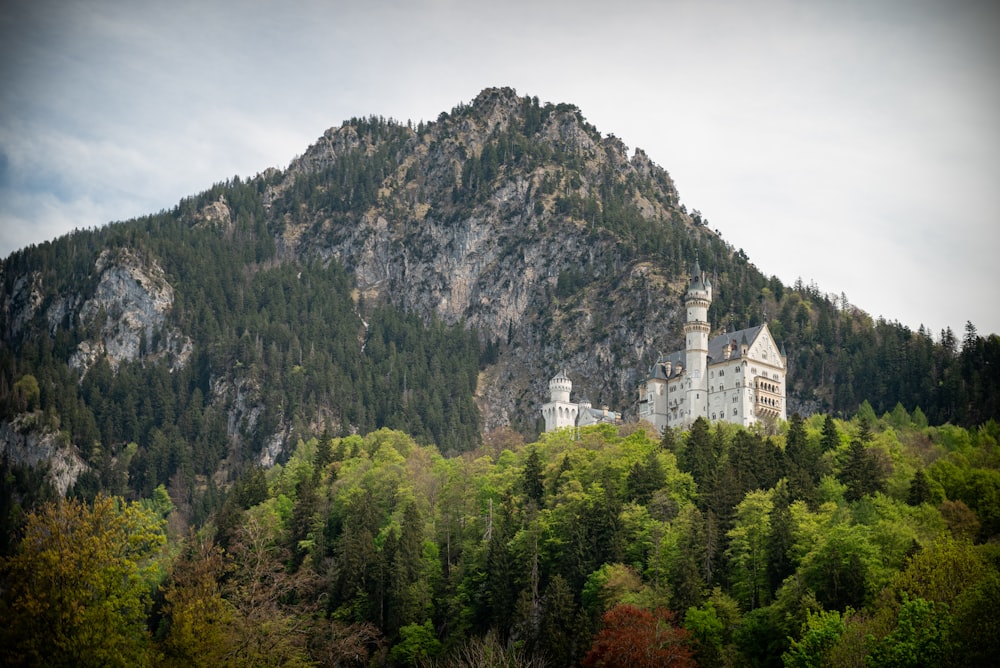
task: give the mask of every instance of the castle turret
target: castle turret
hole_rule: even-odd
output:
[[[572,381],[561,371],[549,381],[550,401],[542,406],[541,410],[545,423],[545,431],[551,431],[576,425],[579,409],[577,405],[570,402],[570,397],[572,389]]]
[[[687,320],[684,324],[685,349],[684,347],[685,371],[687,375],[688,419],[693,421],[696,417],[708,414],[708,335],[711,327],[708,323],[708,307],[712,305],[712,284],[695,259],[694,268],[683,305],[687,308]]]
[[[569,402],[572,389],[572,381],[562,372],[560,372],[549,381],[550,396],[552,402]]]
[[[710,328],[708,320],[708,312],[712,299],[712,285],[707,275],[702,272],[696,259],[685,300],[685,306],[687,310],[687,319],[684,326],[685,340],[685,369],[687,376],[686,390],[688,414],[685,421],[692,421],[700,416],[707,416],[708,398],[707,357]]]

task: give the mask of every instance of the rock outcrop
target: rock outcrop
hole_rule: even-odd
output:
[[[0,458],[5,458],[11,465],[31,467],[48,466],[47,479],[57,493],[64,496],[73,485],[79,476],[89,468],[76,450],[66,439],[65,435],[50,429],[38,428],[38,415],[31,413],[18,415],[12,422],[0,422]]]
[[[142,357],[172,354],[176,365],[183,365],[191,352],[191,342],[175,329],[166,326],[167,316],[173,304],[174,293],[161,268],[154,259],[143,260],[130,250],[102,251],[95,264],[95,273],[100,277],[94,292],[77,310],[72,306],[79,297],[75,295],[66,296],[51,307],[50,321],[60,321],[66,312],[76,310],[76,318],[95,335],[81,342],[69,360],[70,367],[86,372],[100,357],[106,357],[113,369],[124,361],[133,361]]]

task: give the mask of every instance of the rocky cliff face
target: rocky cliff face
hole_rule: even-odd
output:
[[[79,294],[64,296],[51,306],[47,315],[50,322],[58,322],[71,313],[92,335],[79,343],[69,360],[70,367],[86,372],[98,358],[106,357],[114,370],[122,361],[131,361],[144,357],[156,358],[168,354],[173,355],[173,365],[183,365],[191,354],[192,342],[174,328],[166,327],[166,320],[174,300],[174,291],[156,260],[142,261],[133,251],[121,250],[114,253],[107,251],[101,253],[95,264],[95,273],[99,278],[95,292],[76,309]]]
[[[32,467],[48,466],[47,477],[48,481],[59,495],[65,495],[81,474],[89,468],[76,450],[66,439],[64,435],[52,429],[40,428],[37,423],[38,416],[33,414],[21,414],[10,422],[0,422],[0,457],[6,460],[12,465]]]
[[[10,338],[21,334],[39,316],[52,336],[61,327],[77,328],[85,334],[67,361],[70,366],[84,373],[100,358],[106,358],[114,370],[122,361],[133,361],[141,358],[153,360],[170,354],[173,365],[184,365],[191,354],[192,342],[175,327],[169,326],[167,320],[174,301],[174,291],[155,258],[143,257],[128,249],[102,251],[95,261],[90,280],[63,291],[47,284],[39,271],[18,276],[10,293],[0,296],[0,309],[7,318]]]
[[[638,150],[630,157],[622,141],[600,136],[572,106],[544,107],[507,89],[487,89],[471,103],[425,128],[375,128],[349,124],[329,131],[292,165],[267,195],[268,212],[283,220],[282,244],[288,254],[335,257],[355,273],[360,291],[369,300],[388,300],[406,309],[475,327],[485,339],[503,343],[499,361],[482,375],[479,392],[486,428],[534,423],[536,406],[547,399],[547,380],[558,369],[566,369],[578,388],[595,402],[628,409],[639,375],[656,349],[675,345],[679,338],[678,291],[669,286],[686,268],[641,261],[620,236],[594,222],[608,214],[607,192],[614,191],[617,205],[650,226],[673,226],[684,235],[702,234],[677,207],[677,195],[669,176]],[[314,179],[313,191],[323,191],[326,176],[340,164],[385,153],[388,166],[369,205],[349,214],[322,207],[289,211],[289,193],[302,181]]]

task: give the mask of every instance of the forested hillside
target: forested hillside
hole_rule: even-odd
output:
[[[795,415],[777,437],[699,420],[689,432],[657,436],[635,425],[618,430],[605,426],[553,433],[526,445],[510,432],[465,455],[447,458],[398,431],[301,441],[286,464],[244,472],[215,519],[198,532],[185,532],[177,509],[161,486],[142,504],[99,495],[93,504],[46,505],[28,517],[24,541],[4,565],[0,653],[7,664],[246,665],[633,666],[991,665],[998,650],[1000,607],[1000,452],[996,422],[977,429],[919,426],[901,406],[878,421],[868,406],[850,423],[818,415],[805,421]]]
[[[8,468],[40,463],[24,452],[46,448],[56,489],[91,497],[99,490],[145,496],[161,482],[206,513],[218,503],[218,492],[248,464],[280,461],[299,438],[397,428],[450,454],[476,448],[484,431],[510,425],[530,439],[537,433],[546,378],[565,368],[588,397],[634,415],[635,386],[656,353],[679,346],[681,282],[696,254],[712,272],[716,292],[710,315],[715,331],[767,322],[788,354],[792,409],[850,414],[866,399],[880,414],[899,403],[935,424],[975,425],[1000,415],[1000,338],[978,336],[971,324],[960,342],[950,330],[936,335],[870,317],[847,301],[806,285],[785,286],[756,269],[743,252],[729,247],[695,209],[689,215],[668,175],[637,150],[631,158],[619,140],[601,135],[573,105],[545,105],[507,89],[491,89],[431,123],[403,124],[381,118],[354,119],[329,132],[284,171],[270,170],[251,179],[233,178],[156,215],[74,234],[14,253],[0,264],[0,408]]]

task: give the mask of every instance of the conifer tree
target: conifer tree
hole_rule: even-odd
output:
[[[832,417],[828,413],[824,420],[822,431],[821,444],[823,453],[835,450],[840,444],[840,437],[835,423]]]
[[[918,506],[932,500],[932,495],[929,483],[926,475],[923,469],[918,469],[911,481],[908,492],[907,499],[907,503],[912,506]]]
[[[541,508],[544,500],[544,484],[541,458],[538,452],[537,448],[531,448],[525,463],[522,475],[522,485],[524,492],[528,498],[534,501],[537,507]]]

